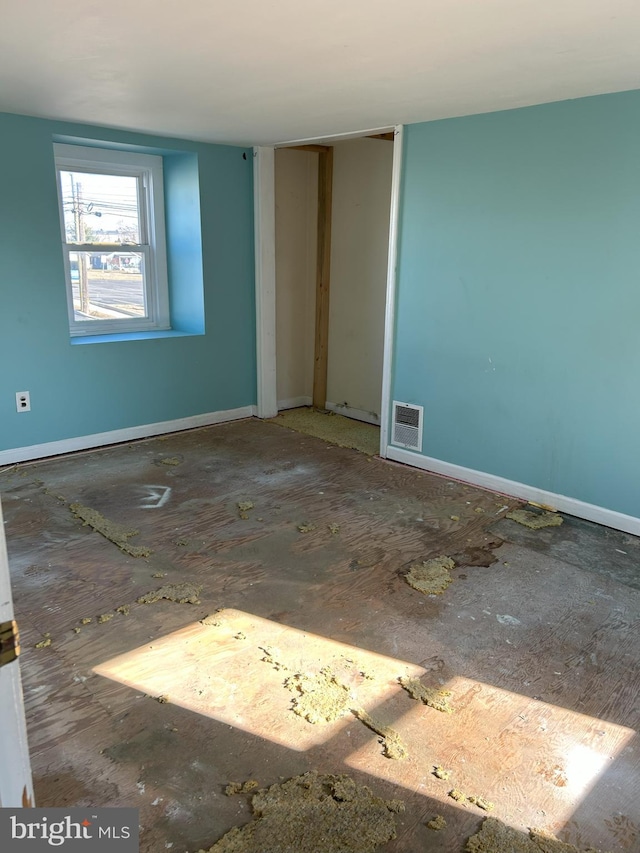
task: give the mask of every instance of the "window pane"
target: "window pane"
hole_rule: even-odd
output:
[[[103,253],[93,252],[70,252],[69,257],[71,281],[73,295],[74,315],[76,321],[97,320],[108,320],[146,317],[144,274],[144,254],[140,252],[128,252],[124,250]]]
[[[143,242],[141,236],[138,195],[138,177],[66,171],[60,170],[60,177],[66,242],[71,243],[120,243],[139,244]]]

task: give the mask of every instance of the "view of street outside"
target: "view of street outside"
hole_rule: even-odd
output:
[[[80,244],[93,249],[68,253],[75,321],[127,319],[146,316],[144,271],[144,253],[135,249],[142,239],[139,208],[138,177],[103,173],[60,171],[63,212],[67,245]]]
[[[126,272],[99,270],[90,268],[86,270],[87,280],[88,313],[81,312],[79,281],[72,276],[73,297],[76,320],[110,319],[116,317],[136,317],[145,316],[143,279],[140,272]]]

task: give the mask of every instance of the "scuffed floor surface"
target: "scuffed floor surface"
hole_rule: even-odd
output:
[[[141,853],[208,851],[231,830],[253,824],[252,796],[310,772],[349,777],[382,802],[404,801],[405,811],[391,813],[397,837],[376,836],[376,850],[386,853],[461,853],[488,814],[527,837],[531,826],[585,851],[589,846],[617,853],[640,849],[640,743],[637,735],[640,682],[640,542],[637,538],[564,516],[562,525],[533,530],[505,517],[519,502],[349,450],[270,423],[248,420],[0,471],[15,604],[22,637],[22,670],[37,803],[42,806],[123,805],[140,807]],[[323,674],[349,696],[333,715],[295,713],[295,704],[322,683]],[[416,590],[405,580],[410,568],[446,556],[450,582],[434,596]],[[112,530],[126,531],[130,552],[73,514],[78,503]],[[389,732],[404,746],[402,761],[387,757]],[[253,784],[238,796],[227,796],[228,787],[249,781]]]

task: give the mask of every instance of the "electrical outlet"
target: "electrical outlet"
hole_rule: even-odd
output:
[[[28,412],[31,410],[30,395],[29,391],[24,391],[20,392],[16,392],[16,406],[17,412]]]

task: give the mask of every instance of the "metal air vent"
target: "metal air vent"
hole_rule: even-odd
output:
[[[422,451],[423,407],[406,403],[393,401],[392,444],[405,448],[418,451]]]

